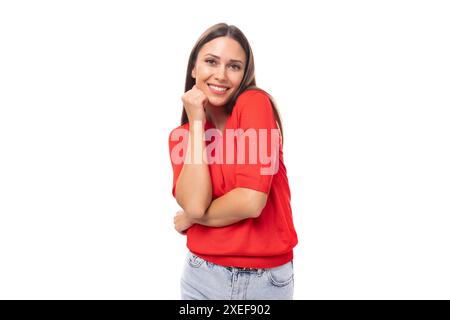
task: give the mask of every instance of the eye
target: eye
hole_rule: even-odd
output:
[[[242,68],[238,65],[237,64],[230,66],[235,70],[239,70]]]
[[[211,59],[206,59],[205,62],[210,63],[215,63],[215,60]]]

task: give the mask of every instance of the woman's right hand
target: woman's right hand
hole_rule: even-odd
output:
[[[194,120],[205,122],[206,118],[205,110],[204,109],[208,101],[207,96],[199,89],[194,85],[191,90],[184,93],[182,97],[183,104],[186,111],[189,122],[196,121]]]

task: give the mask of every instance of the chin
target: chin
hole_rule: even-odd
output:
[[[216,106],[222,106],[226,105],[229,101],[230,100],[230,96],[224,97],[223,98],[219,98],[214,96],[209,96],[208,99],[210,104]]]

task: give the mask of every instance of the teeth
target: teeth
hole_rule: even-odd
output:
[[[223,92],[227,90],[227,88],[225,88],[217,87],[213,85],[209,85],[212,89]]]

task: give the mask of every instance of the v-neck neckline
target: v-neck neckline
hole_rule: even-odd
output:
[[[212,122],[207,119],[205,123],[209,125],[210,127],[215,129],[220,132],[221,136],[223,137],[225,129],[226,129],[229,121],[231,117],[231,113],[227,118],[224,125],[222,130],[218,129]]]

